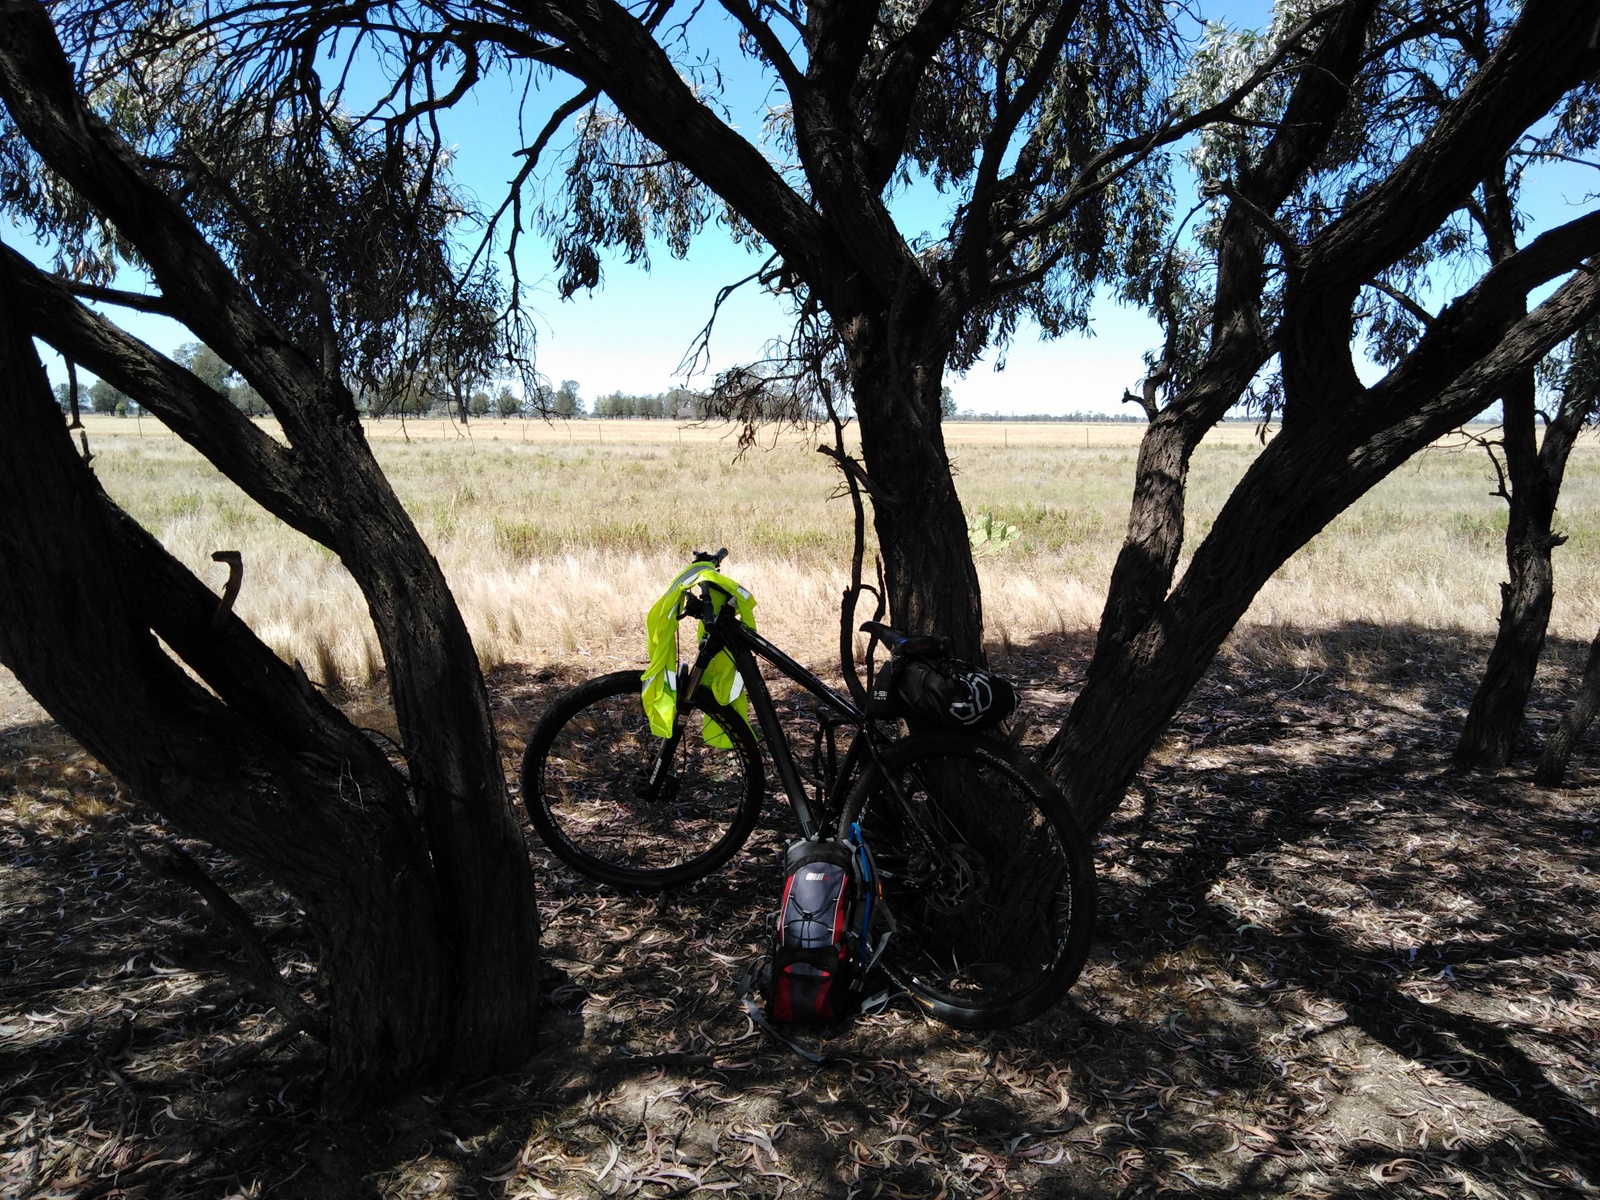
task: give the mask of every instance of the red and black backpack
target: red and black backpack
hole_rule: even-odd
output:
[[[856,999],[853,986],[859,976],[852,926],[860,907],[858,873],[852,847],[835,840],[797,841],[788,850],[783,898],[779,911],[767,996],[767,1017],[774,1022],[805,1024],[834,1022],[850,1015]]]

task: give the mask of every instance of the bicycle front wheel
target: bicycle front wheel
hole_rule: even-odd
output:
[[[886,908],[896,924],[881,959],[889,975],[934,1017],[962,1028],[1002,1028],[1037,1016],[1058,1001],[1076,979],[1087,956],[1094,918],[1094,878],[1088,845],[1055,788],[1032,762],[1003,745],[956,735],[916,735],[889,746],[852,789],[841,818],[838,836],[849,839],[854,827],[874,858]]]
[[[522,764],[522,796],[532,824],[555,855],[588,878],[628,891],[657,891],[693,882],[725,863],[745,843],[757,819],[764,790],[763,768],[753,734],[739,714],[701,695],[689,703],[689,722],[653,787],[646,786],[664,744],[651,730],[641,703],[641,675],[627,670],[594,679],[562,695],[540,721],[529,739]],[[730,737],[731,749],[714,748],[702,738],[699,714],[709,715]]]

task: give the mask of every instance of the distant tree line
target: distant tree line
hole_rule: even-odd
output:
[[[1113,413],[1076,411],[1063,414],[1026,414],[989,412],[979,413],[964,409],[946,418],[951,421],[976,422],[1078,423],[1099,423],[1144,424],[1148,421],[1144,413]]]
[[[81,389],[78,402],[80,412],[86,411],[98,414],[122,416],[140,416],[143,411],[138,404],[112,385],[103,380],[96,380],[91,384]],[[57,403],[63,414],[71,411],[70,385],[64,383],[56,386],[54,390]]]

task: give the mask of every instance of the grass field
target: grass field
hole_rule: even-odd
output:
[[[848,559],[850,523],[847,503],[829,499],[837,476],[815,449],[818,438],[789,431],[739,456],[731,430],[653,421],[476,421],[467,433],[450,421],[386,421],[370,426],[377,453],[449,576],[487,667],[501,662],[564,663],[587,657],[623,664],[640,657],[643,612],[692,549],[730,546],[729,571],[756,591],[763,628],[814,664],[832,661],[837,601]],[[1482,450],[1442,444],[1401,469],[1288,563],[1257,599],[1246,624],[1313,629],[1353,622],[1489,631],[1497,613],[1505,510]],[[989,635],[999,644],[1094,627],[1125,521],[1141,426],[1130,425],[958,424],[946,431],[968,515],[989,513],[1019,528],[1017,541],[980,559]],[[332,555],[284,527],[154,421],[103,417],[88,420],[96,471],[109,491],[199,574],[220,588],[223,570],[209,560],[216,549],[242,550],[247,574],[237,609],[269,643],[323,681],[363,681],[379,668],[375,642],[355,588]],[[1553,634],[1587,641],[1600,618],[1600,440],[1586,435],[1572,458],[1559,519],[1570,540],[1558,553]],[[1223,426],[1199,449],[1191,472],[1190,548],[1260,448],[1252,425]]]
[[[229,948],[189,894],[141,867],[131,848],[177,838],[0,674],[0,1196],[151,1199],[661,1196],[797,1197],[1276,1197],[1593,1196],[1600,1181],[1600,850],[1600,747],[1581,745],[1566,789],[1533,788],[1526,757],[1501,772],[1455,772],[1448,758],[1493,632],[1503,512],[1481,453],[1438,448],[1408,466],[1289,563],[1200,682],[1096,843],[1100,895],[1093,955],[1065,1002],[1017,1029],[968,1033],[927,1022],[903,1001],[843,1025],[795,1035],[826,1058],[815,1065],[755,1029],[740,1002],[741,980],[768,941],[791,815],[769,802],[750,846],[725,869],[675,895],[621,896],[570,875],[527,833],[539,883],[546,993],[539,1056],[482,1086],[406,1096],[374,1115],[331,1118],[318,1091],[324,1054],[218,965]],[[487,684],[509,779],[535,717],[569,681],[640,656],[643,610],[694,545],[730,545],[730,569],[758,591],[765,628],[827,666],[849,524],[823,460],[798,436],[737,460],[724,434],[660,424],[476,424],[469,440],[444,423],[378,426],[378,451],[448,572],[490,663]],[[949,431],[967,506],[1018,525],[1020,540],[983,563],[991,622],[1041,738],[1060,724],[1081,682],[1105,578],[1122,533],[1136,428],[960,425]],[[275,645],[324,678],[377,670],[360,601],[331,556],[286,531],[151,422],[104,420],[90,426],[96,469],[111,491],[217,587],[212,549],[240,548],[248,568],[239,610]],[[1562,708],[1595,620],[1600,445],[1586,438],[1574,457],[1563,509],[1554,651],[1533,690],[1524,753]],[[316,979],[317,944],[292,898],[214,846],[183,842],[268,934],[277,967],[303,989]],[[1196,456],[1192,521],[1202,530],[1257,448],[1247,427],[1228,427]],[[396,733],[372,692],[346,697],[361,723]],[[804,693],[779,691],[786,726],[804,731]]]

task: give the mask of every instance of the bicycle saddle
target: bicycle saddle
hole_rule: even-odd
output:
[[[860,626],[860,631],[876,637],[888,647],[892,656],[904,654],[915,655],[933,655],[945,653],[946,645],[943,638],[925,635],[907,635],[877,621],[867,621]]]

